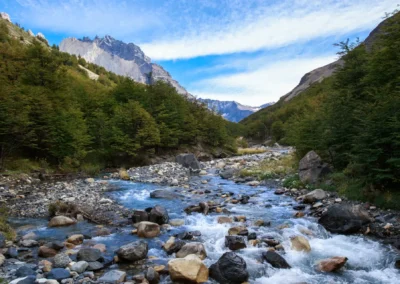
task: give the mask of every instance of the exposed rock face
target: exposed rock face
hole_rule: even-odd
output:
[[[176,162],[186,168],[188,168],[192,170],[200,170],[200,164],[194,154],[190,153],[188,154],[181,154],[177,156],[176,157]]]
[[[147,243],[138,241],[137,242],[133,242],[123,246],[118,249],[117,253],[118,257],[124,260],[131,261],[135,261],[140,260],[146,258],[148,251],[148,247]]]
[[[268,252],[263,252],[262,255],[265,260],[274,267],[276,268],[287,269],[292,267],[287,263],[285,259],[277,253],[273,251],[266,251]]]
[[[246,117],[259,110],[268,106],[272,105],[274,103],[268,103],[258,107],[254,107],[243,105],[237,102],[233,101],[223,101],[208,99],[199,99],[199,101],[207,105],[208,109],[215,111],[229,121],[238,122]]]
[[[60,50],[72,54],[79,55],[87,61],[102,66],[106,69],[117,74],[130,77],[135,81],[146,84],[152,84],[158,81],[163,81],[169,83],[176,89],[178,93],[191,98],[193,97],[166,71],[159,65],[151,62],[151,59],[144,54],[140,47],[132,43],[127,44],[121,41],[115,39],[108,35],[103,38],[96,37],[93,41],[86,37],[81,40],[70,38],[64,39],[60,44]]]
[[[367,211],[363,209],[360,205],[340,204],[336,204],[329,207],[328,209],[321,217],[318,221],[326,229],[331,232],[341,234],[350,234],[359,232],[363,225],[370,223],[372,220]]]
[[[342,60],[339,60],[324,66],[318,68],[307,73],[301,78],[300,82],[294,89],[280,99],[284,98],[285,103],[286,102],[297,96],[303,92],[305,90],[315,83],[320,82],[324,79],[329,77],[333,75],[336,70],[341,67],[344,63]]]
[[[247,269],[247,265],[243,258],[239,256],[233,252],[228,252],[223,254],[219,260],[214,264],[210,266],[210,276],[218,282],[222,284],[240,284],[247,281],[249,276]]]
[[[330,169],[328,165],[329,164],[323,163],[323,162],[319,155],[313,151],[310,151],[300,160],[299,165],[299,176],[302,182],[316,183],[320,178],[329,173],[330,173]]]
[[[207,268],[198,256],[192,254],[183,258],[173,259],[168,262],[168,268],[170,275],[171,279],[175,282],[176,281],[180,283],[182,280],[185,284],[186,282],[193,283],[203,283],[208,281],[209,272]]]
[[[0,12],[0,18],[5,20],[11,23],[11,20],[9,14],[8,14],[4,12]]]
[[[332,258],[321,260],[318,264],[318,268],[320,271],[327,272],[334,272],[340,269],[345,265],[347,261],[347,257],[332,257]]]

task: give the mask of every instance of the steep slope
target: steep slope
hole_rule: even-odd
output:
[[[208,108],[223,116],[226,119],[233,122],[238,122],[255,112],[261,109],[273,104],[274,103],[268,103],[258,107],[254,107],[243,105],[237,102],[233,101],[223,101],[208,99],[200,99],[198,100],[206,104]]]
[[[87,61],[103,67],[107,70],[120,75],[132,78],[134,81],[146,84],[153,84],[154,82],[161,81],[169,83],[176,89],[178,93],[187,97],[194,98],[177,81],[172,78],[170,74],[159,65],[151,62],[151,59],[145,55],[143,51],[139,47],[132,43],[127,44],[108,35],[103,38],[96,37],[93,41],[87,37],[82,39],[70,38],[64,39],[60,44],[60,50],[83,58]]]

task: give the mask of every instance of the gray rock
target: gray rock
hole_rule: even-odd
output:
[[[10,282],[9,284],[35,284],[36,282],[36,276],[32,275],[24,277],[21,278],[18,278]]]
[[[154,268],[150,267],[147,270],[145,275],[147,280],[150,284],[158,284],[160,280],[160,276],[159,276],[158,272],[155,271]]]
[[[122,283],[124,282],[126,277],[126,273],[123,271],[117,270],[113,270],[106,273],[100,278],[99,277],[98,282],[103,283]]]
[[[316,189],[308,193],[304,196],[303,201],[304,203],[311,204],[317,201],[323,200],[324,199],[328,197],[327,193],[321,189]]]
[[[266,251],[268,252],[263,252],[262,255],[265,260],[274,267],[277,268],[283,269],[287,269],[291,268],[284,258],[277,253],[273,251]]]
[[[78,251],[77,258],[78,260],[82,260],[88,262],[92,262],[96,261],[100,259],[102,255],[101,256],[101,252],[99,249],[91,248],[83,248]]]
[[[190,153],[188,154],[181,154],[177,156],[176,157],[176,162],[181,165],[192,170],[199,170],[201,169],[200,164],[194,154]]]
[[[225,236],[225,246],[232,250],[240,250],[238,249],[246,248],[246,244],[243,236]]]
[[[233,177],[237,170],[235,169],[228,169],[226,170],[225,170],[220,173],[220,177],[224,179],[229,179]]]
[[[223,254],[219,260],[214,264],[211,265],[209,269],[210,275],[215,280],[219,283],[226,284],[240,284],[248,280],[249,276],[247,269],[247,265],[244,259],[233,252],[228,252]]]
[[[196,255],[202,260],[204,260],[207,256],[207,254],[205,248],[203,244],[198,242],[191,242],[193,243],[188,243],[183,246],[176,254],[176,257],[179,258],[183,258],[191,254],[195,254]]]
[[[300,160],[299,165],[299,177],[302,182],[309,183],[315,183],[321,179],[322,177],[331,172],[329,165],[323,162],[319,155],[313,151],[310,151]]]
[[[0,231],[0,248],[4,248],[6,244],[6,239],[4,235],[4,233],[3,235]]]
[[[65,279],[70,278],[71,275],[69,270],[61,268],[54,268],[48,273],[47,278],[49,279],[53,279],[59,281]]]
[[[60,253],[55,256],[53,261],[54,263],[54,267],[57,268],[63,268],[67,267],[70,262],[72,262],[72,261],[67,254],[64,253]]]
[[[136,241],[123,246],[118,249],[117,254],[118,256],[121,260],[134,261],[140,260],[146,258],[148,251],[148,244],[145,242],[140,241]]]
[[[331,232],[341,234],[351,234],[359,232],[363,226],[373,221],[373,219],[369,215],[367,211],[363,209],[360,205],[342,204],[334,204],[328,208],[328,209],[321,217],[318,221],[324,228]]]
[[[180,196],[177,194],[173,192],[168,190],[164,190],[160,189],[161,190],[156,190],[150,193],[150,197],[153,198],[166,199],[171,200],[178,199]]]
[[[24,247],[34,247],[39,245],[37,241],[35,240],[29,239],[24,240],[20,241],[20,245]]]
[[[160,225],[167,224],[169,221],[169,216],[167,211],[164,207],[157,205],[156,206],[152,208],[149,214],[149,221]]]
[[[84,261],[81,261],[74,263],[71,268],[71,270],[76,272],[80,274],[84,272],[87,268],[89,264],[87,263],[89,262]]]
[[[31,275],[36,275],[36,272],[31,268],[27,266],[22,266],[20,267],[16,270],[15,275],[18,277],[25,277]]]
[[[134,223],[138,223],[144,221],[148,221],[149,219],[148,212],[147,212],[143,210],[134,210],[133,213],[132,218],[132,222]]]
[[[91,271],[96,271],[100,270],[104,268],[104,265],[101,263],[97,261],[93,261],[95,262],[88,262],[88,266],[86,270]]]

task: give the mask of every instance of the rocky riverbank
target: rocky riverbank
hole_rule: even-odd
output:
[[[256,275],[252,270],[253,260],[240,254],[241,250],[253,247],[261,251],[255,259],[256,263],[266,263],[276,269],[290,269],[293,264],[285,255],[285,251],[296,251],[306,253],[314,250],[312,241],[319,230],[314,226],[296,225],[296,234],[287,237],[285,231],[292,232],[294,224],[272,221],[262,215],[256,217],[235,212],[237,206],[254,206],[263,210],[279,206],[293,212],[291,218],[298,220],[312,216],[318,218],[320,223],[329,231],[340,234],[360,234],[382,239],[399,249],[399,216],[397,212],[380,210],[367,204],[351,202],[332,193],[319,190],[312,191],[276,187],[275,196],[289,196],[284,203],[264,198],[266,184],[281,185],[282,178],[262,183],[254,176],[243,177],[240,173],[253,168],[263,161],[273,161],[281,159],[290,153],[290,149],[277,149],[261,154],[235,157],[199,163],[189,156],[178,159],[179,164],[170,162],[113,173],[111,177],[143,183],[152,183],[161,187],[150,192],[150,199],[166,205],[175,202],[172,206],[183,205],[182,210],[158,205],[141,209],[127,209],[111,193],[119,187],[109,180],[79,179],[67,181],[43,182],[25,176],[23,181],[4,177],[0,187],[2,201],[7,203],[12,216],[27,217],[47,217],[49,205],[54,203],[74,205],[62,211],[59,207],[53,210],[66,216],[53,217],[44,230],[68,230],[63,228],[74,228],[56,239],[42,238],[38,231],[27,230],[24,226],[20,228],[17,239],[12,242],[0,238],[0,276],[12,283],[164,283],[168,279],[179,282],[201,283],[214,280],[220,283],[244,283]],[[222,247],[229,250],[215,259],[215,251],[210,251],[209,245],[214,242],[200,230],[182,230],[195,212],[195,216],[212,216],[216,222],[213,226],[226,230]],[[340,255],[331,255],[326,258],[318,260],[317,271],[332,272],[344,270],[348,257]],[[168,257],[166,262],[153,262],[158,258],[153,256],[155,248],[163,250]],[[120,234],[124,244],[117,247],[106,239]],[[238,191],[224,187],[223,180],[236,185],[247,189]],[[222,182],[212,184],[215,176],[221,176]],[[174,215],[183,214],[183,219],[170,217],[172,210]],[[85,219],[95,223],[108,226],[97,226],[86,223]],[[126,195],[137,202],[136,196]]]

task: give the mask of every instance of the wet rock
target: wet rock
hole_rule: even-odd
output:
[[[153,238],[159,235],[160,233],[160,226],[156,223],[155,223],[144,221],[145,222],[140,222],[137,230],[138,230],[137,234],[139,237],[146,238]]]
[[[221,224],[228,223],[232,223],[233,219],[232,221],[232,218],[225,216],[219,216],[217,220],[218,223]]]
[[[234,221],[237,222],[246,222],[246,218],[247,220],[246,216],[234,216]]]
[[[183,219],[174,219],[170,220],[169,224],[172,226],[176,226],[175,227],[181,226],[185,224],[185,220]]]
[[[286,192],[285,191],[284,189],[279,189],[275,190],[274,194],[277,195],[282,195]]]
[[[152,222],[156,223],[160,225],[167,224],[169,221],[169,216],[167,211],[164,207],[157,205],[156,206],[152,208],[149,214],[149,221]]]
[[[170,260],[168,263],[168,268],[170,275],[172,281],[181,282],[181,281],[185,282],[194,283],[203,283],[208,281],[209,271],[205,265],[198,256],[194,255],[188,255],[187,257]]]
[[[297,251],[301,251],[308,252],[312,250],[308,241],[305,237],[298,235],[300,236],[295,236],[290,238],[292,250],[293,249]]]
[[[293,209],[296,210],[304,210],[306,206],[304,204],[301,204],[293,206]]]
[[[297,218],[301,218],[305,216],[305,213],[301,211],[297,211],[299,212],[295,212],[294,217]]]
[[[170,237],[167,242],[163,245],[163,249],[167,252],[168,255],[170,255],[179,251],[185,244],[185,242],[180,240],[178,240],[174,237]]]
[[[310,151],[300,160],[299,165],[299,177],[302,182],[307,183],[315,183],[327,174],[331,172],[328,164],[324,163],[317,153]]]
[[[91,248],[82,248],[84,249],[80,249],[77,254],[77,259],[80,260],[88,262],[92,262],[97,261],[101,258],[102,255],[100,250],[99,249]]]
[[[158,284],[160,280],[160,276],[159,276],[158,272],[155,271],[154,268],[150,267],[146,270],[145,276],[147,280],[150,284]]]
[[[181,154],[177,156],[176,157],[176,163],[177,163],[183,166],[183,167],[198,171],[201,169],[200,164],[194,154],[190,153],[188,154]]]
[[[177,194],[169,190],[165,190],[159,189],[161,190],[156,190],[150,193],[150,197],[152,198],[163,199],[172,200],[180,198],[181,197]]]
[[[243,258],[239,256],[233,252],[228,252],[223,254],[219,260],[214,264],[210,266],[210,277],[214,278],[218,283],[225,284],[240,284],[247,281],[249,277],[249,275],[247,271],[247,267],[246,263]]]
[[[273,251],[266,251],[268,252],[263,252],[262,255],[265,260],[274,267],[276,268],[285,269],[290,269],[291,267],[282,256],[281,256],[277,253]]]
[[[36,275],[36,272],[31,268],[27,266],[22,266],[18,268],[15,273],[15,276],[19,278],[21,277],[25,277],[31,275]]]
[[[243,237],[241,236],[225,236],[225,246],[229,248],[231,250],[238,250],[244,248],[246,248],[246,245]]]
[[[126,277],[126,272],[118,270],[112,270],[108,272],[107,272],[101,277],[98,280],[98,282],[103,283],[122,283],[125,281]]]
[[[74,271],[80,274],[84,272],[88,267],[89,266],[88,262],[84,261],[79,261],[75,263],[71,266],[71,271]]]
[[[330,206],[326,212],[322,214],[321,218],[318,221],[324,228],[331,232],[341,234],[349,234],[356,233],[360,231],[363,225],[370,223],[372,220],[367,211],[363,209],[360,205],[340,204],[335,204]]]
[[[49,279],[53,279],[59,281],[63,280],[64,279],[70,278],[71,275],[69,270],[61,268],[54,268],[48,273],[47,278]]]
[[[67,267],[70,262],[72,261],[67,254],[63,253],[60,253],[55,256],[53,261],[54,263],[54,267],[57,268],[63,268]]]
[[[266,237],[268,238],[264,238],[263,237],[262,242],[266,243],[269,247],[274,247],[280,244],[279,241],[276,240],[272,238],[270,238]]]
[[[198,205],[192,205],[187,207],[183,210],[188,214],[195,213],[202,213],[203,211],[203,209]]]
[[[84,237],[82,234],[75,234],[71,236],[67,239],[68,244],[69,243],[71,243],[75,245],[78,245],[83,243]]]
[[[233,227],[228,230],[228,234],[231,236],[236,235],[248,235],[248,231],[246,227],[240,226],[238,227]]]
[[[220,177],[224,179],[229,179],[233,177],[237,170],[235,169],[228,169],[226,170],[225,170],[220,173]]]
[[[25,234],[22,238],[22,240],[35,240],[37,239],[37,235],[33,232],[32,232]]]
[[[209,209],[209,207],[207,203],[205,202],[200,202],[199,205],[202,210],[202,212],[204,215],[208,215]]]
[[[333,257],[331,258],[322,260],[318,262],[318,270],[319,270],[323,272],[334,272],[342,268],[346,263],[348,259],[346,258],[348,257]]]
[[[143,210],[134,210],[133,212],[132,219],[133,223],[138,223],[144,221],[148,221],[149,219],[148,212],[147,212]]]
[[[6,244],[6,238],[3,233],[0,232],[0,248],[4,248]]]
[[[261,220],[256,220],[253,225],[256,226],[260,227],[265,226],[270,226],[270,222],[268,220],[267,222],[263,220],[259,219]]]
[[[46,258],[51,257],[55,257],[53,256],[57,255],[57,251],[51,248],[49,248],[45,246],[41,246],[40,248],[39,246],[38,255],[40,257]]]
[[[63,242],[57,241],[52,241],[54,242],[47,243],[45,246],[49,248],[53,249],[57,251],[62,250],[64,247],[65,246]]]
[[[203,260],[204,259],[208,256],[207,255],[204,245],[202,243],[194,242],[192,243],[188,243],[183,246],[176,254],[176,257],[179,258],[183,258],[191,254],[197,255],[199,258]]]
[[[18,256],[18,252],[16,248],[14,247],[9,247],[4,255],[8,258],[17,258]]]
[[[316,189],[306,194],[303,199],[303,203],[310,204],[314,203],[314,202],[322,200],[328,197],[327,193],[324,190],[320,189]]]
[[[21,278],[18,278],[8,283],[11,284],[35,284],[36,282],[36,276],[32,275],[24,277]]]
[[[4,255],[0,253],[0,265],[1,267],[4,263],[6,259]]]
[[[86,270],[91,271],[96,271],[100,270],[104,268],[104,265],[101,263],[97,261],[93,261],[95,262],[88,262],[88,268],[87,266]]]
[[[177,234],[176,237],[182,240],[190,240],[196,237],[197,237],[201,236],[201,232],[199,231],[191,231],[189,232],[185,232]]]
[[[39,244],[36,240],[26,239],[28,240],[24,240],[20,241],[20,245],[24,247],[34,247],[39,245]]]
[[[251,233],[247,236],[248,241],[249,240],[256,240],[257,238],[257,234],[255,232],[253,232]]]
[[[396,258],[395,264],[395,268],[400,269],[400,258],[398,258],[397,260]]]
[[[140,260],[146,258],[148,251],[148,247],[147,243],[139,241],[136,241],[123,246],[118,249],[117,254],[120,259],[128,261],[135,261]]]
[[[92,247],[95,249],[101,250],[99,251],[103,253],[106,252],[106,246],[103,244],[100,243],[95,245]]]
[[[48,225],[48,227],[49,227],[68,226],[76,223],[77,222],[72,219],[64,216],[56,216],[51,219]]]

